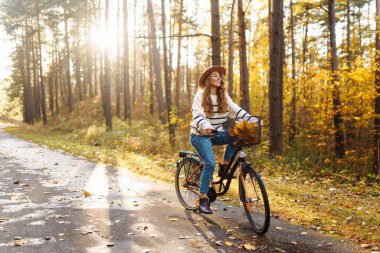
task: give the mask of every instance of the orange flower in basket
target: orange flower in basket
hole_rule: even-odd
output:
[[[254,143],[258,143],[260,140],[260,136],[258,136],[259,125],[255,122],[250,123],[250,122],[243,120],[236,123],[234,127],[229,129],[229,133],[233,136],[235,136],[240,139],[245,140],[243,141],[247,144]]]

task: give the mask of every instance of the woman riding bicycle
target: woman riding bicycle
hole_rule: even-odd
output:
[[[190,138],[191,143],[201,158],[205,165],[202,171],[200,182],[200,190],[199,213],[212,214],[207,196],[216,164],[215,156],[212,147],[214,145],[223,145],[227,144],[222,163],[219,165],[218,174],[219,178],[223,173],[234,153],[235,149],[232,143],[237,139],[229,134],[228,129],[224,129],[223,125],[227,122],[228,118],[237,120],[241,119],[253,122],[257,121],[257,119],[248,114],[246,111],[233,102],[229,95],[225,91],[225,86],[224,77],[226,73],[226,69],[222,66],[213,66],[204,70],[198,81],[199,88],[194,97],[192,108],[193,120],[191,123]],[[210,138],[215,130],[218,134]]]

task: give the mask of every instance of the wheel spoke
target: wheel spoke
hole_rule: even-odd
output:
[[[199,163],[192,159],[184,159],[178,167],[176,174],[176,189],[177,195],[182,205],[187,209],[191,210],[195,210],[198,205],[197,200],[199,200],[199,182],[201,170],[200,171]]]
[[[240,196],[247,215],[249,221],[253,228],[256,232],[261,234],[266,232],[269,226],[269,204],[266,193],[264,185],[261,180],[258,174],[251,168],[245,168],[245,176],[240,178],[239,187]]]

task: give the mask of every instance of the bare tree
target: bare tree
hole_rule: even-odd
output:
[[[183,0],[180,0],[179,16],[178,35],[178,43],[177,60],[176,79],[176,84],[175,89],[176,93],[175,104],[178,109],[179,107],[180,94],[181,74],[180,72],[181,68],[181,42],[182,30],[183,16],[182,18],[183,12]]]
[[[171,120],[170,121],[172,111],[171,90],[171,82],[169,74],[169,70],[167,53],[166,34],[166,27],[165,20],[166,22],[165,13],[165,0],[161,0],[162,18],[162,30],[163,40],[164,66],[165,88],[166,101],[167,111],[167,117],[169,124],[169,137],[170,143],[173,147],[175,140],[175,132],[174,128],[175,126]]]
[[[37,27],[38,39],[39,59],[40,83],[41,101],[41,109],[43,120],[43,124],[47,125],[46,105],[46,94],[44,80],[42,62],[42,46],[41,37],[40,16],[39,10],[37,10]]]
[[[240,96],[241,98],[240,103],[242,107],[248,112],[250,111],[250,107],[249,84],[249,75],[247,61],[246,39],[245,32],[246,28],[245,15],[243,9],[242,0],[238,0],[238,13],[239,35],[239,39],[240,45],[239,43],[240,66]]]
[[[124,88],[124,119],[129,121],[129,124],[131,124],[131,108],[130,95],[129,74],[129,54],[128,27],[128,6],[127,0],[123,0],[123,11],[124,33],[124,74],[123,78]]]
[[[220,23],[219,4],[219,0],[210,0],[211,6],[211,25],[212,39],[211,37],[212,43],[212,65],[221,65],[221,44],[220,27]]]
[[[121,94],[120,85],[120,75],[121,71],[120,56],[120,0],[117,0],[117,40],[116,45],[117,49],[116,70],[115,68],[116,73],[116,77],[115,75],[116,81],[115,85],[116,101],[116,115],[119,119],[120,117],[120,92]]]
[[[234,49],[233,51],[234,39],[234,33],[233,29],[234,25],[234,14],[235,0],[232,0],[231,12],[230,17],[229,35],[228,48],[229,53],[228,62],[228,85],[229,83],[228,90],[229,95],[232,99],[233,95],[233,74],[234,76],[233,69],[233,62],[234,58],[233,55]]]
[[[295,50],[294,28],[294,23],[293,4],[293,0],[290,0],[290,20],[291,42],[291,53],[292,73],[291,77],[292,91],[292,95],[290,113],[290,118],[289,137],[289,141],[291,144],[294,140],[296,133],[296,81]]]
[[[110,88],[111,84],[110,83],[110,66],[108,52],[108,45],[105,45],[104,50],[104,93],[101,94],[104,96],[102,96],[104,104],[104,111],[106,123],[106,127],[108,131],[113,129],[112,128],[112,118],[111,107]],[[108,20],[109,12],[109,0],[106,0],[105,15],[105,28],[107,31],[109,24],[109,18]]]
[[[147,12],[148,12],[150,24],[150,29],[151,35],[153,38],[151,40],[152,44],[153,58],[153,63],[155,72],[156,82],[156,92],[158,108],[159,117],[160,121],[164,124],[166,122],[164,114],[165,114],[164,106],[163,101],[162,87],[161,70],[159,52],[157,46],[156,38],[156,33],[155,22],[153,14],[153,9],[151,0],[147,0],[148,4]]]
[[[338,67],[336,40],[335,25],[336,21],[335,16],[335,0],[328,0],[328,14],[330,37],[330,57],[331,69],[333,78],[332,80],[333,90],[332,94],[333,102],[334,120],[335,136],[335,142],[336,154],[338,158],[343,158],[345,155],[344,137],[342,127],[343,123],[342,116],[340,112],[341,103],[340,99],[340,95],[339,86],[336,84],[340,81],[337,73]]]
[[[283,146],[282,142],[283,138],[282,132],[283,124],[283,68],[284,46],[283,17],[283,0],[273,1],[273,8],[271,17],[270,38],[270,66],[269,89],[269,124],[270,146],[270,154],[283,154]]]

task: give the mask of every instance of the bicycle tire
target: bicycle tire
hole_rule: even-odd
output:
[[[269,202],[266,190],[263,182],[261,178],[257,172],[249,165],[245,165],[242,169],[243,169],[242,173],[244,180],[244,186],[241,175],[239,178],[239,191],[240,199],[243,204],[246,214],[250,224],[255,232],[259,234],[264,234],[268,231],[270,223],[270,211]]]
[[[200,194],[199,189],[201,170],[194,175],[193,176],[191,182],[188,184],[184,184],[186,178],[194,172],[196,168],[198,168],[201,162],[197,159],[192,157],[185,157],[178,163],[176,172],[175,177],[175,185],[177,196],[180,202],[186,209],[194,211],[198,209],[199,205],[199,200]]]

